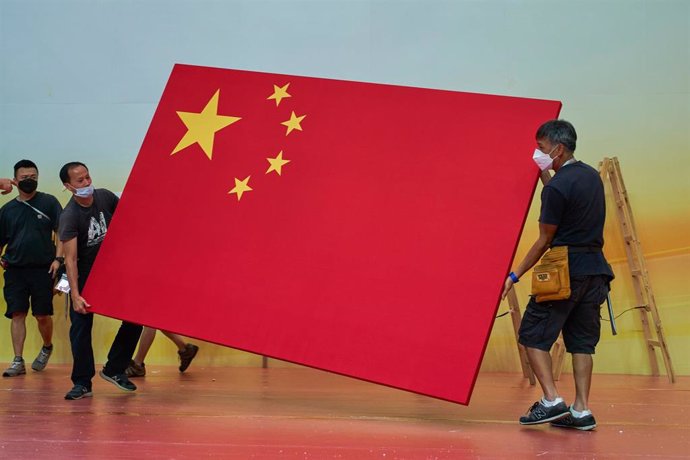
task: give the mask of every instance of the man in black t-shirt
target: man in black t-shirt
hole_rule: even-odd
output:
[[[69,282],[71,303],[70,314],[71,323],[70,336],[73,358],[73,368],[71,377],[74,387],[65,395],[65,399],[74,400],[92,396],[92,379],[95,374],[95,368],[92,341],[93,314],[88,312],[89,304],[81,295],[83,289],[118,203],[118,198],[107,189],[94,189],[88,169],[83,163],[72,162],[64,165],[60,171],[60,177],[66,189],[73,193],[73,197],[67,205],[60,220],[59,236],[64,246],[66,270]],[[134,391],[137,387],[130,382],[125,373],[136,347],[143,326],[123,321],[109,351],[108,360],[99,374],[102,378],[125,391]]]
[[[539,302],[533,296],[529,301],[519,331],[519,341],[526,349],[530,364],[544,392],[543,399],[534,403],[526,415],[520,418],[520,424],[529,425],[550,422],[555,426],[589,431],[597,426],[588,404],[594,352],[600,336],[600,307],[606,298],[613,274],[602,252],[605,215],[604,187],[598,172],[593,168],[573,158],[577,137],[574,127],[565,120],[552,120],[543,124],[537,131],[536,138],[538,147],[533,158],[542,171],[542,180],[545,184],[541,197],[541,214],[539,220],[539,237],[515,271],[510,273],[504,284],[504,299],[514,283],[537,262],[550,247],[567,246],[571,289],[570,297],[563,300]],[[575,402],[569,408],[558,392],[552,376],[552,363],[549,351],[562,331],[566,349],[572,356],[576,393]],[[554,169],[556,173],[552,179],[548,169]]]
[[[18,196],[0,208],[0,254],[5,247],[5,252],[1,259],[4,270],[4,296],[7,307],[5,316],[11,319],[11,336],[15,356],[11,364],[3,373],[3,377],[13,377],[26,373],[23,352],[26,333],[26,317],[30,308],[37,321],[39,331],[43,340],[43,345],[32,365],[33,370],[40,371],[45,368],[52,353],[53,313],[53,278],[60,266],[62,246],[56,247],[53,241],[53,234],[57,229],[62,207],[54,196],[37,191],[38,183],[38,168],[31,160],[22,160],[14,165],[14,179],[11,183],[18,187]]]

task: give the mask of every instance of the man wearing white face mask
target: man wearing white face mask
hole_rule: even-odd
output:
[[[73,357],[73,368],[71,377],[74,387],[65,395],[65,399],[74,400],[92,396],[92,379],[95,374],[95,368],[91,337],[93,321],[93,314],[88,312],[89,304],[81,295],[84,286],[119,201],[116,195],[105,189],[94,189],[88,169],[82,162],[71,162],[62,167],[59,174],[65,188],[74,194],[60,217],[59,236],[63,243],[67,276],[69,281],[71,306],[70,311],[70,339]],[[125,391],[134,391],[137,387],[128,380],[125,371],[133,355],[143,327],[123,321],[109,351],[108,360],[99,375],[104,379]]]
[[[552,120],[543,124],[536,133],[537,148],[532,157],[542,172],[541,177],[545,185],[541,197],[541,212],[539,220],[539,237],[514,271],[510,273],[504,283],[503,298],[524,273],[534,266],[549,248],[567,246],[571,293],[568,299],[538,302],[534,296],[530,298],[519,330],[519,342],[525,346],[531,366],[544,392],[543,398],[533,404],[526,415],[520,418],[520,424],[529,425],[550,422],[555,426],[589,431],[597,426],[588,404],[594,352],[600,336],[600,307],[608,295],[610,281],[615,277],[602,252],[605,215],[604,189],[598,171],[574,158],[577,137],[574,127],[565,120]],[[569,408],[559,394],[552,376],[552,364],[549,351],[562,331],[566,349],[572,356],[576,393],[574,402]],[[553,169],[555,173],[552,179],[548,169]]]

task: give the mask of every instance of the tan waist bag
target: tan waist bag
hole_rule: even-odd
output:
[[[568,250],[567,246],[557,246],[548,251],[542,258],[540,262],[534,269],[532,275],[532,287],[531,294],[536,297],[537,302],[568,299],[571,295],[569,269],[568,262]]]

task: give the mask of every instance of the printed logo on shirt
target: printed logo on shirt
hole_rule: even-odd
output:
[[[107,232],[107,226],[105,218],[103,212],[99,212],[99,220],[92,216],[89,225],[87,246],[89,247],[97,245],[101,243],[105,237]]]

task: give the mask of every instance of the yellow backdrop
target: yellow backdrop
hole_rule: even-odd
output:
[[[646,350],[641,320],[637,310],[622,312],[637,305],[610,187],[607,186],[607,221],[605,229],[605,253],[617,277],[612,286],[612,298],[616,314],[623,314],[617,319],[618,335],[612,335],[609,323],[602,322],[602,336],[595,358],[595,373],[649,374],[651,370]],[[644,226],[638,226],[650,278],[676,374],[690,376],[690,318],[687,301],[690,296],[690,252],[688,247],[667,251],[655,251],[654,239],[645,238]],[[512,325],[509,315],[496,320],[482,366],[482,371],[519,371],[520,367]],[[199,366],[262,366],[261,356],[198,341],[190,340],[200,346],[201,350],[191,368]],[[51,363],[71,363],[71,355],[68,336],[69,322],[65,314],[65,296],[56,296],[54,300],[55,348]],[[116,333],[119,322],[108,318],[97,316],[94,321],[93,344],[97,362],[105,362],[108,348]],[[162,334],[158,334],[146,360],[150,371],[155,371],[155,365],[172,365],[177,363],[176,346]],[[538,235],[537,224],[541,186],[539,184],[516,255],[516,261],[520,261]],[[33,319],[28,318],[25,359],[33,359],[42,344]],[[10,320],[4,320],[6,333],[0,333],[0,361],[9,362],[13,356],[9,331]],[[523,311],[529,295],[529,272],[515,288]],[[645,191],[628,189],[634,213],[636,196]],[[270,366],[284,366],[289,364],[269,359]],[[569,372],[569,355],[565,355],[564,372]],[[499,313],[508,310],[507,300],[499,306]],[[661,355],[657,352],[661,373],[665,372]],[[624,180],[626,176],[625,159],[620,159]],[[597,166],[599,160],[583,158],[587,163]],[[604,304],[601,317],[608,318]],[[1,308],[5,309],[4,299]]]

